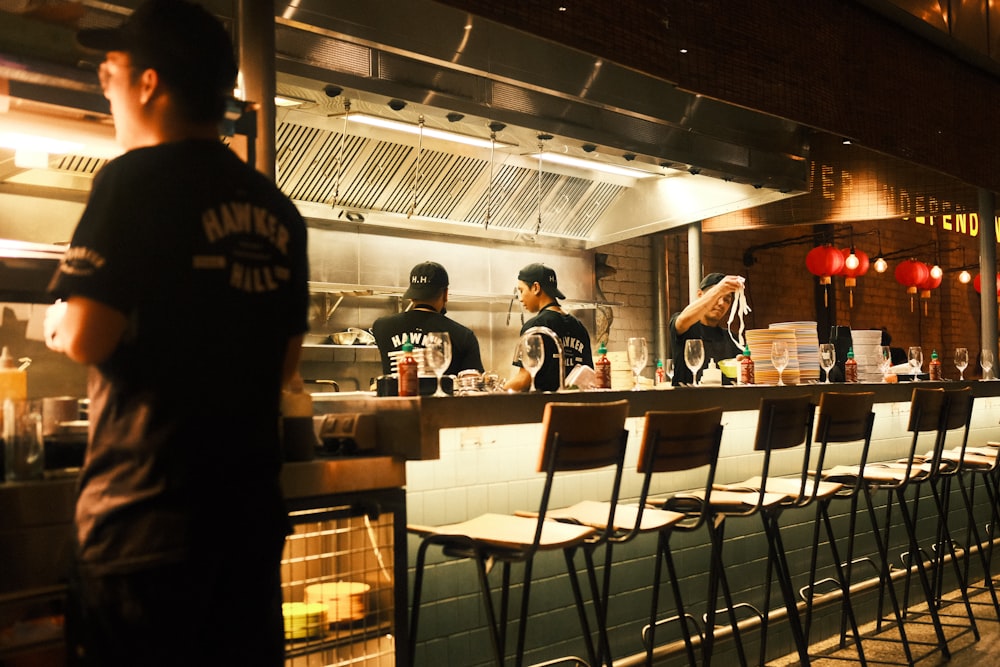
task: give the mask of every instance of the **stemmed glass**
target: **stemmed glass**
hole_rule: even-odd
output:
[[[635,383],[633,387],[633,391],[637,391],[641,389],[640,381],[641,373],[647,362],[648,352],[646,339],[643,337],[630,337],[627,342],[627,354],[630,366],[634,375]]]
[[[692,374],[692,386],[698,386],[697,373],[704,362],[704,346],[701,339],[690,339],[685,342],[684,354],[685,364]]]
[[[993,367],[994,360],[994,356],[992,351],[988,349],[981,349],[981,357],[980,364],[982,368],[982,379],[987,380],[992,379],[991,371]]]
[[[922,348],[919,346],[912,346],[908,348],[908,362],[913,369],[913,381],[919,381],[919,376],[921,369],[923,359],[922,352]]]
[[[888,346],[878,346],[877,349],[878,361],[879,359],[878,368],[882,375],[882,381],[886,383],[886,378],[892,366],[891,359],[891,348]]]
[[[830,343],[824,343],[819,345],[819,360],[820,366],[823,370],[826,378],[823,384],[830,384],[829,373],[836,363],[836,349],[834,344]]]
[[[452,358],[452,347],[449,332],[428,332],[424,338],[424,362],[434,373],[437,378],[437,388],[434,397],[449,396],[442,388],[442,376],[451,364]]]
[[[668,358],[664,360],[664,370],[667,377],[671,383],[674,375],[674,362],[672,358]]]
[[[530,334],[522,337],[519,347],[520,351],[520,360],[523,368],[527,370],[531,376],[531,382],[530,391],[535,393],[535,376],[543,364],[544,358],[544,346],[541,334]]]
[[[968,365],[968,349],[964,347],[959,347],[955,349],[954,356],[954,365],[960,372],[960,381],[964,380],[964,371]]]
[[[783,371],[789,363],[788,344],[784,341],[773,341],[771,349],[771,360],[774,367],[779,372],[778,386],[785,386],[782,378]]]

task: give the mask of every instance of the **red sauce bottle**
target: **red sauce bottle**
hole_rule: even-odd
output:
[[[931,360],[929,366],[929,380],[935,380],[940,381],[942,378],[942,367],[937,353],[935,349],[932,353]]]
[[[607,389],[611,389],[611,364],[606,355],[606,346],[603,342],[599,344],[598,352],[599,356],[595,363],[595,388]]]
[[[409,342],[405,342],[402,347],[403,354],[399,359],[397,364],[398,376],[398,396],[415,396],[419,395],[418,363],[412,355],[413,345]]]
[[[740,384],[745,385],[751,385],[755,383],[755,363],[751,357],[751,353],[748,346],[745,346],[743,354],[743,358],[740,363]]]
[[[858,382],[858,374],[857,363],[854,358],[853,348],[849,348],[845,365],[844,373],[845,377],[845,382],[852,383]]]

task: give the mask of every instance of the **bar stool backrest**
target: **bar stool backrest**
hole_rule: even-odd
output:
[[[945,393],[942,388],[932,388],[914,387],[911,397],[910,416],[907,430],[913,434],[909,453],[906,459],[907,465],[904,477],[892,485],[899,486],[907,484],[911,479],[917,453],[917,449],[920,433],[935,432],[935,437],[930,472],[923,478],[930,478],[939,467],[944,440],[941,436],[946,404]]]
[[[543,419],[543,437],[538,470],[547,474],[538,513],[538,524],[534,545],[536,549],[540,539],[556,473],[615,467],[614,478],[610,492],[609,517],[600,538],[604,539],[613,531],[615,510],[618,502],[628,435],[625,425],[629,405],[627,399],[608,403],[548,403],[545,407]]]
[[[874,422],[874,392],[823,392],[820,399],[814,440],[819,443],[820,451],[815,470],[823,470],[827,448],[830,443],[862,442],[862,452],[853,462],[861,469],[866,465]],[[864,480],[863,475],[857,475],[850,491],[853,494],[859,492]]]
[[[754,444],[754,450],[764,452],[760,478],[760,494],[757,504],[745,513],[750,514],[760,510],[765,496],[771,463],[771,453],[775,450],[789,449],[804,444],[799,491],[797,497],[790,504],[803,505],[811,501],[806,491],[809,478],[809,462],[812,446],[812,435],[815,413],[815,407],[809,394],[795,397],[779,398],[765,398],[761,400],[756,434]]]
[[[944,391],[945,401],[944,412],[942,416],[939,436],[941,440],[940,450],[943,451],[948,431],[963,429],[959,456],[957,466],[948,468],[935,467],[936,474],[949,476],[959,474],[963,471],[974,403],[974,398],[971,386]]]
[[[636,471],[644,476],[639,504],[639,515],[635,525],[640,525],[653,473],[679,472],[705,468],[705,489],[699,489],[702,495],[683,496],[683,504],[671,506],[683,495],[679,494],[667,501],[667,508],[688,514],[689,518],[674,526],[683,531],[694,530],[702,525],[710,514],[710,496],[714,483],[723,428],[721,421],[722,407],[714,407],[699,410],[681,411],[648,411],[646,415]]]
[[[763,398],[761,402],[754,446],[756,451],[764,451],[776,449],[786,449],[810,441],[815,409],[811,396],[805,395],[799,397],[781,398]]]

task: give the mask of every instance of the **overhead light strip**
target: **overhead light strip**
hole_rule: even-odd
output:
[[[450,131],[430,127],[423,125],[422,133],[425,138],[431,138],[481,148],[508,148],[512,145],[497,141],[492,141],[487,138],[481,138]],[[347,115],[348,122],[355,122],[374,127],[402,132],[415,135],[421,134],[421,126],[404,122],[361,113],[351,113]]]
[[[605,163],[594,160],[579,158],[559,153],[542,152],[531,156],[547,162],[583,169],[632,178],[646,178],[655,177],[659,175],[655,173],[636,168]]]

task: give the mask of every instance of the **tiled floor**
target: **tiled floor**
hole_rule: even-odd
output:
[[[970,629],[963,605],[946,605],[942,619],[951,655],[950,661],[930,644],[934,644],[934,633],[928,616],[919,616],[907,622],[906,629],[911,642],[912,652],[917,665],[924,667],[943,665],[950,667],[990,667],[1000,664],[1000,624],[997,613],[987,592],[981,592],[971,596],[973,611],[980,636],[977,642]],[[906,664],[905,655],[900,643],[898,631],[892,630],[880,634],[883,640],[865,639],[863,645],[867,661],[872,664]],[[850,646],[830,654],[840,658],[814,658],[811,664],[821,667],[841,666],[858,662],[856,649]],[[768,667],[791,667],[799,664],[797,655],[790,655],[783,659],[770,662]],[[863,636],[874,629],[873,623],[862,628]],[[822,645],[812,647],[819,654],[824,648],[831,649]],[[916,641],[926,644],[914,645]]]

